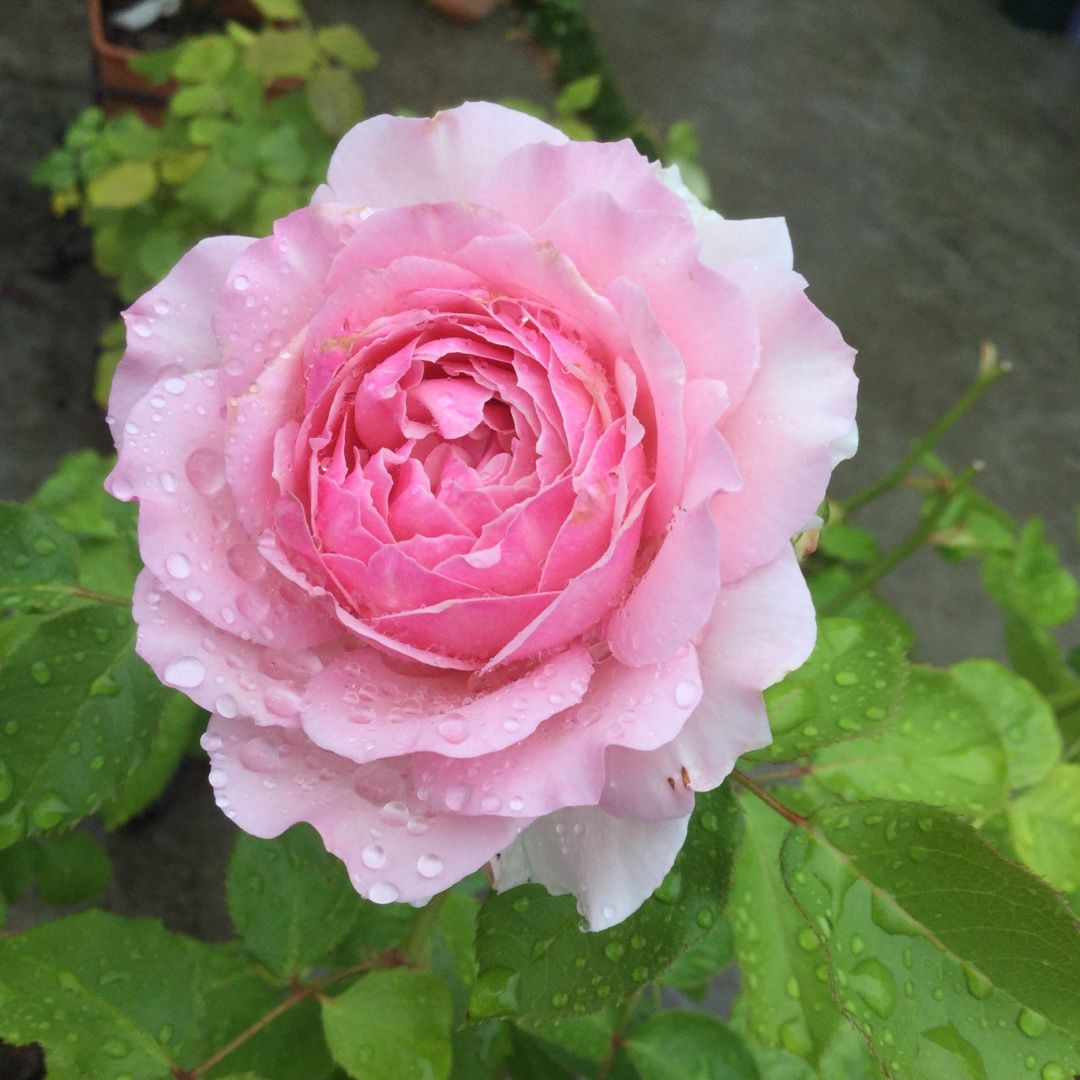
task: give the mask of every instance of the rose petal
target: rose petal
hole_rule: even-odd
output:
[[[303,727],[314,743],[358,763],[424,750],[466,760],[497,751],[528,736],[543,720],[583,700],[594,668],[587,650],[576,645],[528,673],[478,693],[465,674],[427,671],[406,672],[392,666],[374,650],[362,649],[347,653],[330,662],[310,683],[301,710]]]
[[[417,786],[427,793],[435,806],[444,802],[462,814],[490,812],[535,817],[569,806],[597,804],[605,785],[604,754],[611,745],[631,746],[641,750],[663,746],[676,735],[700,699],[701,689],[696,653],[689,646],[683,654],[649,668],[628,668],[611,658],[598,666],[584,701],[541,724],[532,735],[496,753],[464,759],[429,753],[413,755]]]
[[[726,778],[740,755],[769,744],[771,737],[761,692],[803,663],[812,650],[816,631],[813,607],[794,553],[789,545],[774,561],[722,589],[699,654],[704,691],[703,700],[671,743],[646,753],[614,746],[607,753],[607,783],[601,805],[616,815],[655,818],[681,816],[693,808],[693,792],[711,790]],[[670,777],[685,777],[687,783],[669,784]]]
[[[495,885],[499,892],[532,881],[540,883],[554,895],[574,894],[579,913],[586,919],[592,932],[607,929],[633,913],[664,880],[685,840],[690,816],[660,821],[646,821],[616,818],[596,806],[562,810],[533,823],[493,865]]]
[[[327,184],[316,192],[313,202],[334,201],[360,207],[395,207],[418,203],[456,202],[483,202],[478,196],[488,176],[496,172],[505,156],[519,147],[536,143],[565,143],[568,138],[556,129],[528,115],[486,102],[470,102],[427,118],[408,118],[380,115],[356,125],[341,139],[330,161]]]
[[[421,903],[479,867],[512,840],[522,823],[491,816],[462,819],[450,814],[432,814],[410,791],[402,766],[391,761],[360,766],[313,746],[302,732],[260,728],[241,718],[229,719],[214,715],[203,741],[211,762],[210,780],[219,806],[246,831],[258,837],[273,838],[297,822],[309,822],[319,832],[328,851],[344,861],[356,891],[378,904],[396,901]]]

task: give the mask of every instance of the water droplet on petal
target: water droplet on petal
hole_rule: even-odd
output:
[[[438,733],[443,739],[452,744],[460,744],[468,738],[469,732],[469,726],[463,717],[457,714],[449,714],[436,724]]]
[[[420,876],[429,879],[437,877],[443,870],[443,862],[439,857],[433,854],[424,854],[417,861],[417,871]]]
[[[268,738],[264,736],[255,736],[245,742],[240,755],[240,763],[250,771],[258,773],[265,773],[274,771],[280,766],[281,762],[278,746]]]
[[[171,686],[183,689],[192,689],[201,685],[205,678],[206,671],[203,663],[194,657],[182,657],[168,664],[164,673],[164,681]]]
[[[182,580],[187,578],[191,572],[191,564],[189,559],[184,555],[180,553],[173,553],[167,557],[165,564],[165,568],[168,574],[175,579]]]
[[[225,461],[221,454],[209,449],[197,449],[186,460],[185,471],[188,479],[196,491],[208,496],[216,495],[224,486],[226,481]]]
[[[391,903],[397,900],[400,894],[398,888],[389,882],[380,882],[371,886],[368,895],[369,900],[377,904],[386,904]]]
[[[224,770],[215,768],[210,770],[208,777],[208,781],[211,787],[217,789],[225,786],[228,782],[228,774]]]
[[[676,705],[681,708],[687,709],[693,706],[697,700],[700,689],[698,685],[688,680],[678,682],[674,693]]]
[[[405,825],[411,816],[406,804],[397,800],[386,803],[381,809],[380,816],[383,822],[392,827],[400,827]]]
[[[385,850],[380,846],[376,844],[369,844],[361,851],[361,860],[365,866],[371,869],[379,869],[386,865],[387,858]]]

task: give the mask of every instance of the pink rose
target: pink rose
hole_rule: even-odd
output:
[[[804,295],[783,220],[724,221],[626,143],[574,143],[540,121],[490,104],[469,104],[429,119],[371,118],[344,137],[311,206],[280,220],[270,238],[217,237],[202,242],[127,312],[128,348],[112,388],[110,423],[120,452],[109,491],[138,502],[143,570],[134,596],[139,651],[160,677],[213,713],[205,739],[218,805],[247,832],[270,838],[298,821],[310,822],[370,900],[421,902],[491,859],[499,888],[531,880],[574,895],[594,930],[622,921],[662,879],[683,841],[695,793],[720,784],[740,754],[770,741],[760,691],[805,659],[814,642],[814,615],[789,540],[812,515],[852,431],[856,390],[851,349]]]

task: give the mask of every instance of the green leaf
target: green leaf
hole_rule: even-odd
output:
[[[277,79],[303,78],[309,75],[316,66],[318,56],[313,35],[305,29],[294,29],[282,30],[268,29],[261,32],[245,53],[245,63],[249,70],[260,78],[267,87]]]
[[[298,0],[253,0],[253,4],[266,19],[277,21],[287,21],[298,20],[303,17],[303,9]]]
[[[317,72],[307,85],[307,97],[310,110],[322,131],[334,138],[341,136],[363,117],[364,99],[360,89],[351,75],[342,69],[328,68]]]
[[[169,933],[155,920],[131,920],[94,910],[44,924],[27,932],[0,939],[0,1036],[14,1045],[36,1041],[44,1046],[50,1080],[84,1080],[125,1076],[137,1080],[162,1080],[183,1069],[191,1069],[272,1008],[282,995],[224,948]],[[296,1029],[295,1015],[304,1008],[299,1005],[255,1039],[279,1058],[300,1055],[306,1070],[277,1072],[249,1060],[258,1050],[250,1044],[228,1059],[229,1071],[253,1067],[272,1080],[289,1076],[305,1080],[324,1075],[316,1047]],[[292,1045],[275,1044],[275,1037],[288,1034]]]
[[[1064,892],[1073,892],[1080,889],[1080,765],[1062,763],[1038,785],[1022,794],[1009,805],[1007,813],[1012,842],[1019,857],[1031,868],[1056,888]]]
[[[145,233],[135,252],[135,258],[141,272],[150,280],[157,280],[164,277],[187,251],[189,247],[187,239],[177,230],[163,225]]]
[[[203,167],[181,186],[177,190],[177,198],[183,204],[205,215],[210,221],[223,224],[229,221],[256,190],[257,181],[249,172],[230,166],[219,158],[211,156]],[[193,124],[199,123],[198,118]]]
[[[891,626],[881,621],[860,622],[847,618],[820,619],[816,648],[804,665],[764,693],[774,737],[773,744],[751,756],[756,760],[787,760],[813,749],[851,738],[856,734],[881,728],[892,718],[909,670],[899,636]]]
[[[1004,511],[978,492],[968,489],[952,499],[940,520],[933,542],[943,555],[959,558],[996,553],[1009,553],[1013,551],[1018,528],[1016,522]]]
[[[657,977],[704,936],[722,910],[740,827],[739,812],[727,786],[699,796],[684,847],[662,885],[634,914],[620,924],[602,932],[583,932],[572,897],[553,897],[536,885],[517,887],[483,902],[476,945],[480,972],[469,1009],[475,1019],[515,1013],[525,1017],[575,1016],[629,1000],[645,982]]]
[[[122,783],[116,796],[103,805],[100,812],[105,828],[112,831],[127,823],[148,808],[162,793],[179,766],[195,732],[204,726],[205,714],[183,694],[170,694],[161,708],[157,729],[145,758]]]
[[[564,1067],[578,1074],[586,1070],[589,1064],[599,1065],[610,1053],[612,1034],[625,1021],[621,1011],[613,1006],[584,1016],[571,1016],[517,1021],[517,1028],[538,1040],[548,1052],[548,1056],[553,1057]]]
[[[731,910],[736,952],[743,981],[735,1010],[742,1028],[757,1044],[784,1049],[816,1063],[826,1049],[841,1020],[830,993],[819,940],[808,925],[807,920],[789,896],[777,872],[780,850],[789,828],[783,819],[753,796],[740,796],[745,822],[744,839],[737,856],[732,891]]]
[[[703,999],[713,979],[734,960],[734,942],[732,926],[729,919],[721,917],[699,942],[677,959],[658,981],[663,985],[677,989],[697,1000]]]
[[[7,796],[0,804],[0,818],[6,825],[0,847],[29,834],[73,824],[113,797],[153,743],[157,717],[169,693],[133,650],[135,631],[129,612],[108,604],[83,604],[35,620],[32,629],[13,646],[0,668],[0,700],[4,700],[7,719],[0,728],[0,751],[8,771]]]
[[[178,56],[172,72],[179,81],[204,84],[220,82],[228,72],[236,58],[237,50],[233,42],[225,35],[206,35],[189,39],[181,45]]]
[[[1001,857],[972,827],[942,810],[916,804],[881,801],[825,808],[812,817],[808,829],[793,829],[782,849],[781,864],[785,883],[815,929],[828,963],[832,989],[846,1016],[865,1034],[889,1078],[947,1077],[1010,1080],[1030,1074],[1064,1079],[1080,1068],[1080,934],[1066,905],[1037,878]]]
[[[108,208],[123,209],[133,207],[148,200],[157,188],[157,178],[153,163],[146,161],[122,161],[89,181],[87,185],[87,200],[92,207],[99,209]]]
[[[760,1075],[752,1057],[735,1032],[713,1017],[698,1013],[680,1012],[665,1012],[652,1017],[625,1042],[626,1053],[643,1080],[758,1080]]]
[[[151,127],[135,113],[129,112],[109,119],[102,133],[102,142],[116,157],[131,160],[145,160],[155,155],[161,148],[162,136],[159,131]]]
[[[555,112],[561,115],[569,116],[586,110],[595,103],[600,92],[602,84],[602,76],[598,73],[594,73],[574,80],[562,88],[555,100],[554,107]]]
[[[666,162],[697,162],[700,157],[700,146],[695,124],[688,120],[680,120],[672,123],[667,132],[666,155]]]
[[[212,84],[195,84],[180,88],[170,101],[170,113],[175,116],[186,117],[205,115],[219,115],[226,110],[228,102],[220,87]]]
[[[999,733],[1006,757],[1006,769],[1009,786],[1015,789],[1027,787],[1036,783],[1047,775],[1057,762],[1062,752],[1062,742],[1053,711],[1047,702],[1030,683],[1003,666],[989,659],[973,659],[954,665],[948,673],[979,702]]]
[[[275,222],[305,204],[307,200],[304,191],[299,187],[280,187],[274,186],[260,191],[256,199],[254,214],[254,235],[261,236],[270,235]]]
[[[355,1080],[444,1080],[450,1075],[451,1061],[450,1027],[452,1016],[450,997],[442,981],[430,973],[403,968],[376,971],[360,979],[340,996],[324,1000],[322,1008],[324,1032],[334,1060]]]
[[[842,520],[830,520],[821,528],[818,550],[839,561],[854,565],[863,565],[873,562],[880,554],[876,539],[870,531]]]
[[[97,896],[105,889],[112,877],[111,863],[102,845],[92,836],[84,831],[56,837],[41,845],[37,865],[36,886],[38,894],[48,903],[54,905],[66,905]]]
[[[16,504],[0,503],[0,611],[44,611],[53,610],[71,601],[77,584],[79,555],[77,544],[69,534],[46,516]]]
[[[32,886],[40,857],[40,845],[32,840],[25,840],[0,851],[0,895],[9,903],[13,903],[22,897]]]
[[[239,832],[227,873],[227,898],[230,915],[247,948],[274,971],[287,976],[302,972],[335,948],[348,933],[361,902],[350,883],[344,865],[328,852],[311,826],[297,824],[275,840],[263,840]]]
[[[378,54],[364,35],[351,25],[343,24],[335,26],[320,28],[316,35],[319,46],[332,57],[354,71],[361,72],[374,68],[378,62]]]
[[[1009,790],[1006,757],[999,728],[982,703],[948,672],[916,666],[900,701],[898,722],[880,734],[820,749],[813,757],[813,775],[816,780],[845,799],[889,797],[921,801],[982,817],[1003,805]]]
[[[1044,694],[1052,694],[1067,687],[1074,679],[1058,645],[1053,636],[1046,628],[1029,620],[1016,616],[1010,616],[1005,621],[1005,645],[1011,662],[1017,673],[1030,681]]]
[[[1076,612],[1080,588],[1075,579],[1061,564],[1056,548],[1046,540],[1043,522],[1038,518],[1032,518],[1024,527],[1017,541],[1015,553],[992,555],[983,563],[983,583],[995,600],[1007,613],[1022,617],[1044,626],[1054,626],[1066,621]]]
[[[177,45],[169,48],[145,53],[137,52],[128,59],[128,66],[137,72],[145,76],[154,84],[160,85],[169,81],[173,76],[178,57],[183,46],[183,41]]]
[[[258,154],[264,175],[270,180],[286,184],[295,184],[302,180],[308,167],[308,157],[302,141],[294,128],[286,126],[277,128],[261,139],[258,145]]]
[[[847,603],[844,609],[845,616],[862,622],[882,621],[888,624],[896,633],[904,650],[910,650],[915,642],[914,632],[910,624],[898,611],[869,592],[863,592]],[[855,580],[854,572],[840,565],[833,565],[822,569],[816,569],[808,579],[808,585],[817,611],[826,610],[834,599],[847,589]]]
[[[126,349],[126,332],[122,320],[116,318],[106,325],[98,339],[98,354],[95,368],[93,394],[94,400],[102,409],[107,409],[113,379],[117,367]]]

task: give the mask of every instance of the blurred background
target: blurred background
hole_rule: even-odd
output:
[[[1080,496],[1080,22],[1069,3],[974,0],[783,0],[585,0],[584,6],[626,107],[646,118],[641,131],[672,134],[692,159],[691,121],[715,207],[728,217],[786,216],[811,296],[860,352],[862,450],[836,473],[834,493],[848,495],[881,474],[963,391],[975,374],[980,342],[991,340],[1014,369],[944,441],[940,452],[958,470],[977,458],[987,463],[979,487],[1020,520],[1039,514],[1074,571],[1079,567],[1075,504]],[[60,164],[42,187],[29,180],[34,165],[52,152],[95,93],[86,0],[7,4],[0,40],[0,236],[0,399],[0,498],[30,495],[64,454],[87,446],[108,450],[102,410],[93,400],[98,339],[119,311],[116,283],[94,270],[89,234],[66,204]],[[379,55],[378,67],[335,38],[352,59],[367,113],[403,110],[424,114],[469,98],[517,99],[573,122],[575,107],[553,87],[551,64],[524,30],[529,4],[500,3],[477,22],[458,22],[419,0],[306,0],[312,26],[355,25]],[[123,913],[163,913],[173,928],[215,938],[228,932],[217,894],[233,829],[212,805],[203,769],[191,768],[159,821],[110,839],[116,878],[108,904]],[[977,569],[923,550],[889,579],[883,591],[915,623],[921,655],[940,664],[974,654],[1002,655],[1001,621],[977,585]],[[862,518],[889,546],[912,528],[919,498],[902,493],[870,506]],[[310,185],[288,137],[270,140],[262,161],[294,193]],[[103,258],[124,291],[138,282],[134,244],[115,239]],[[166,242],[161,250],[139,252],[140,265],[173,257]]]

